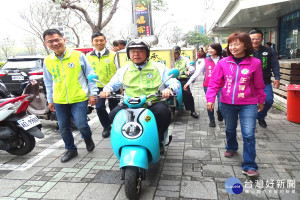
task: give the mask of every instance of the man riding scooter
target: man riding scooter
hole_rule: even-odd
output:
[[[174,68],[179,70],[180,71],[180,75],[178,78],[178,79],[180,82],[182,89],[188,80],[188,76],[192,74],[190,73],[196,69],[189,65],[190,64],[189,59],[181,55],[181,48],[178,46],[173,47],[174,53],[175,66]],[[186,110],[189,111],[190,111],[190,116],[197,119],[199,116],[195,111],[195,107],[194,98],[191,92],[190,88],[185,88],[187,89],[182,90],[182,93],[184,105]],[[193,69],[191,72],[190,70],[193,68]]]
[[[125,90],[125,94],[132,97],[138,97],[145,94],[147,96],[151,94],[156,93],[162,82],[166,88],[162,90],[162,98],[168,98],[175,93],[177,93],[180,86],[176,79],[172,78],[167,81],[169,69],[165,65],[149,60],[150,52],[150,47],[145,41],[138,39],[129,42],[126,49],[127,56],[132,62],[120,68],[113,77],[100,94],[101,99],[109,96],[111,92],[118,91],[123,86]],[[171,122],[171,114],[167,104],[156,97],[154,97],[147,100],[144,106],[151,110],[155,117],[157,124],[159,136],[161,152],[165,151],[162,143],[165,132]],[[127,105],[119,105],[109,113],[109,117],[112,122],[116,114],[122,109],[127,108]],[[148,106],[147,102],[151,101],[152,105]]]

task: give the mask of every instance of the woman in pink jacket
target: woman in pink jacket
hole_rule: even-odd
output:
[[[218,43],[213,43],[208,45],[207,46],[208,53],[211,57],[207,57],[203,60],[197,63],[199,63],[199,64],[196,68],[195,72],[184,86],[184,90],[187,90],[190,85],[196,80],[199,75],[204,73],[203,87],[206,94],[210,78],[215,67],[217,62],[221,59],[222,59],[222,48],[220,44]],[[209,127],[215,127],[216,125],[215,121],[214,110],[210,111],[211,110],[207,110],[210,122],[209,123]],[[218,109],[217,111],[218,121],[223,121],[223,118],[219,108],[219,102],[221,93],[219,89],[218,95],[217,93],[218,101]]]
[[[256,156],[255,143],[255,131],[257,115],[257,111],[263,110],[266,96],[264,92],[265,85],[264,84],[262,72],[262,65],[260,60],[250,56],[253,52],[250,36],[246,33],[234,33],[229,36],[228,40],[229,56],[219,61],[216,66],[213,72],[208,86],[208,90],[206,94],[207,102],[207,109],[212,110],[214,107],[215,98],[219,89],[223,87],[221,91],[220,106],[221,112],[225,120],[226,130],[226,138],[227,140],[226,151],[223,156],[231,158],[238,149],[238,145],[236,136],[237,134],[236,129],[239,116],[242,135],[244,144],[243,147],[243,157],[242,172],[249,176],[259,176],[258,167],[255,161]]]

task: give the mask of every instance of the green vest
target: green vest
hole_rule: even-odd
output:
[[[107,55],[104,55],[100,57],[100,59],[95,55],[93,55],[90,53],[87,54],[87,58],[95,73],[98,75],[99,81],[106,85],[110,80],[116,72],[117,69],[116,68],[114,61],[116,54],[115,52],[109,51],[111,52]],[[97,87],[101,88],[105,87],[102,84],[98,83],[97,82]]]
[[[183,72],[187,71],[186,70],[186,59],[182,59],[180,60],[175,63],[175,68],[179,70],[180,72],[179,78],[188,78],[188,76],[186,76]]]
[[[81,52],[74,50],[70,51],[67,47],[64,57],[62,61],[59,60],[54,54],[54,53],[45,58],[45,63],[46,67],[51,74],[53,78],[53,102],[59,104],[69,104],[81,102],[87,100],[87,93],[83,90],[81,85],[79,81],[79,76],[82,69],[80,62],[80,58]]]
[[[123,77],[123,84],[125,87],[126,96],[127,94],[131,97],[140,97],[141,95],[145,95],[147,96],[151,94],[155,94],[156,93],[158,88],[162,83],[162,79],[160,74],[157,68],[154,66],[152,61],[149,61],[146,65],[141,71],[136,68],[133,63],[128,64],[129,66]],[[151,101],[154,103],[159,101],[160,99],[156,97],[154,97],[147,99],[146,102]]]

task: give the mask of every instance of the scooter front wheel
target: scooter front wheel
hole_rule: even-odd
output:
[[[135,200],[139,199],[139,197],[141,189],[141,183],[142,181],[141,176],[137,167],[127,167],[125,170],[125,191],[126,197],[130,200]]]

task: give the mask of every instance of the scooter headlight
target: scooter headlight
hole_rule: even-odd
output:
[[[122,134],[127,138],[133,139],[137,138],[141,135],[143,130],[142,127],[139,123],[133,122],[129,122],[125,124],[122,129]]]

